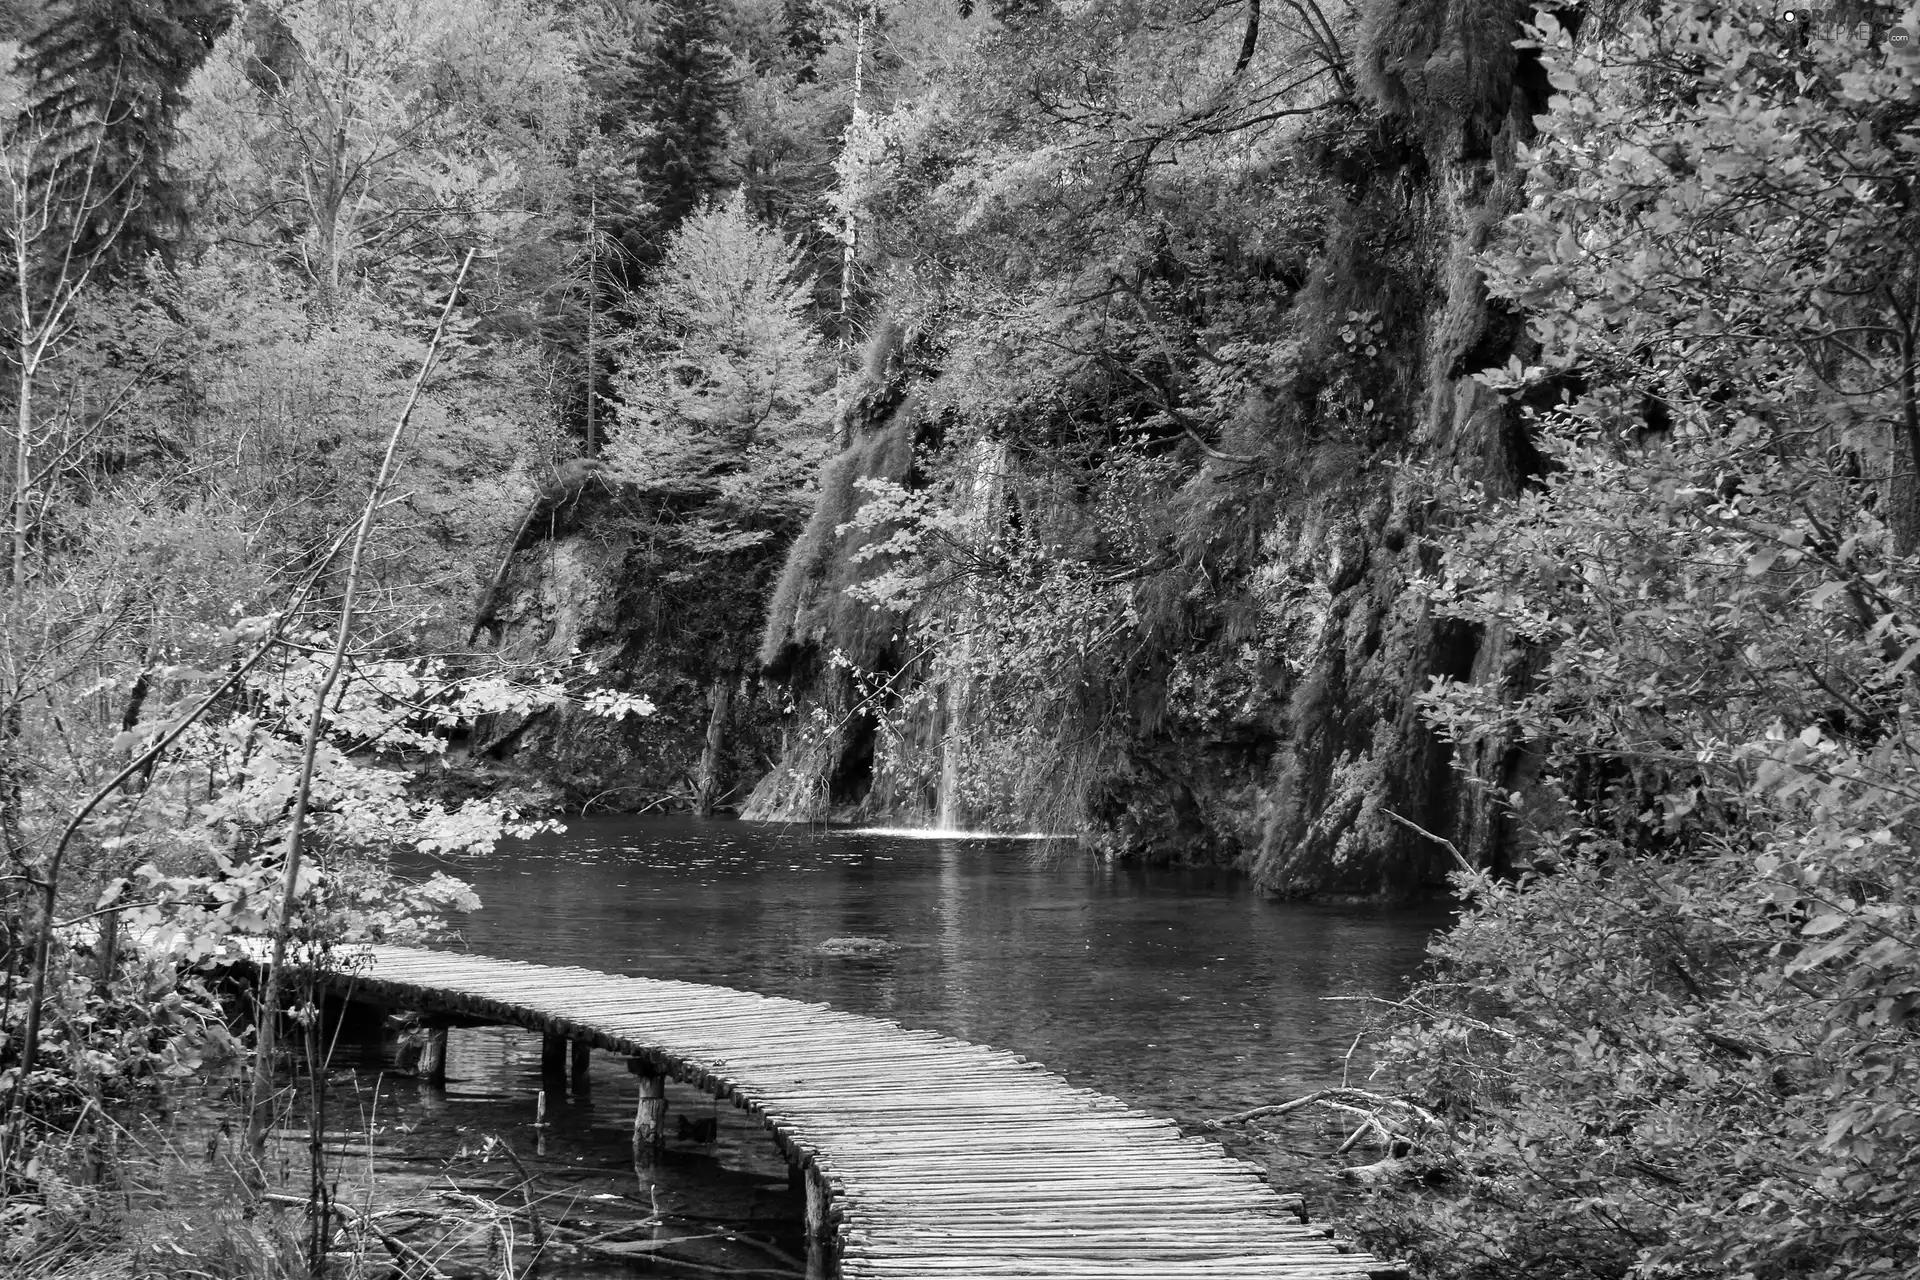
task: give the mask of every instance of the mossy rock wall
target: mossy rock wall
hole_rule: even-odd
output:
[[[653,598],[657,585],[635,548],[633,497],[615,483],[595,481],[536,538],[513,554],[496,609],[499,653],[514,663],[577,669],[588,662],[598,669],[592,683],[645,696],[656,705],[654,715],[611,721],[565,705],[533,714],[483,717],[465,753],[468,771],[539,780],[554,790],[569,811],[674,810],[688,806],[710,716],[710,674],[697,668],[698,654],[677,653],[653,640],[654,615],[668,606]],[[747,672],[730,705],[723,776],[735,789],[723,802],[739,804],[779,741],[775,715],[758,693],[758,674]]]
[[[1258,626],[1285,637],[1287,670],[1261,673],[1256,710],[1221,732],[1197,731],[1164,715],[1173,650],[1134,677],[1129,739],[1106,752],[1088,802],[1094,844],[1115,855],[1239,864],[1272,894],[1400,898],[1441,886],[1453,860],[1442,839],[1482,866],[1503,863],[1521,833],[1489,796],[1528,789],[1530,760],[1512,744],[1495,744],[1462,761],[1421,722],[1415,699],[1435,675],[1498,682],[1522,678],[1527,657],[1498,636],[1433,617],[1418,581],[1437,567],[1418,463],[1483,481],[1491,494],[1514,493],[1538,464],[1512,413],[1470,374],[1528,351],[1520,324],[1489,301],[1473,261],[1520,191],[1513,159],[1548,91],[1535,63],[1512,47],[1522,10],[1510,0],[1376,0],[1363,23],[1355,75],[1371,102],[1360,143],[1325,154],[1322,167],[1341,195],[1288,320],[1300,349],[1294,382],[1244,406],[1218,448],[1271,460],[1258,481],[1235,480],[1212,462],[1173,501],[1185,504],[1180,563],[1139,587],[1143,610],[1223,651]],[[776,595],[762,656],[793,691],[801,711],[844,709],[848,692],[822,658],[838,647],[868,668],[889,666],[885,625],[843,595],[859,571],[835,529],[851,517],[859,476],[903,477],[912,466],[913,409],[905,404],[833,464],[817,516]],[[757,816],[909,819],[918,797],[878,797],[859,775],[867,744],[795,729],[788,753],[747,811]],[[1378,407],[1359,428],[1329,429],[1322,392],[1337,376]],[[1362,362],[1338,331],[1353,311],[1379,318],[1380,354]]]
[[[871,722],[850,712],[855,697],[848,671],[831,660],[836,650],[863,671],[889,670],[899,662],[898,620],[852,599],[847,590],[877,568],[854,557],[873,537],[859,531],[839,532],[861,506],[860,479],[906,480],[911,472],[917,412],[910,401],[860,430],[856,439],[826,466],[814,514],[791,550],[770,602],[759,657],[769,676],[791,690],[799,710],[788,722],[778,761],[760,780],[741,811],[744,818],[769,821],[853,821],[891,814],[897,818],[902,807],[888,792],[874,793],[871,771]]]
[[[1461,761],[1421,723],[1414,698],[1436,676],[1500,683],[1519,677],[1527,657],[1498,636],[1433,616],[1417,580],[1438,566],[1427,532],[1425,491],[1408,468],[1384,468],[1340,491],[1302,506],[1293,567],[1327,586],[1328,598],[1308,666],[1279,728],[1284,737],[1263,798],[1265,831],[1249,865],[1258,884],[1275,894],[1403,898],[1440,885],[1454,860],[1439,836],[1477,865],[1498,865],[1509,857],[1517,831],[1491,798],[1528,785],[1525,754],[1504,743]],[[1398,403],[1395,456],[1485,483],[1491,495],[1516,493],[1538,462],[1508,407],[1469,375],[1526,350],[1521,326],[1490,302],[1473,260],[1520,191],[1512,157],[1546,98],[1536,65],[1513,54],[1518,11],[1508,3],[1414,0],[1377,5],[1369,16],[1360,53],[1363,81],[1387,117],[1420,137],[1419,161],[1404,172],[1408,212],[1397,216],[1415,235],[1427,271],[1387,346],[1413,354],[1407,393]],[[1342,547],[1315,564],[1313,528]]]

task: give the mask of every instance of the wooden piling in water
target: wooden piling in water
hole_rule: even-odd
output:
[[[442,1024],[427,1028],[427,1038],[421,1052],[418,1070],[421,1077],[431,1084],[444,1086],[447,1078],[446,1066],[449,1029]]]
[[[629,1070],[639,1078],[639,1091],[633,1127],[633,1152],[636,1169],[651,1168],[657,1154],[664,1146],[667,1103],[665,1091],[666,1077],[660,1069],[646,1059],[634,1058],[629,1060]]]
[[[806,1196],[806,1229],[809,1241],[823,1241],[831,1238],[833,1230],[828,1218],[828,1193],[823,1179],[817,1176],[805,1177]]]
[[[564,1077],[566,1073],[567,1038],[562,1035],[547,1032],[543,1035],[542,1050],[542,1075],[546,1078]]]
[[[805,1173],[804,1179],[806,1195],[806,1280],[827,1280],[832,1271],[831,1261],[835,1230],[829,1218],[829,1198],[826,1183],[817,1173]]]
[[[589,1092],[591,1045],[588,1041],[576,1039],[571,1042],[571,1065],[570,1088],[575,1095],[583,1097]]]

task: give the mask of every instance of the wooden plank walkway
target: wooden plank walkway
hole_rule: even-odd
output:
[[[1229,1157],[1211,1140],[1182,1136],[1174,1124],[1070,1083],[1017,1055],[834,1008],[713,986],[520,963],[464,954],[379,946],[355,949],[335,985],[352,998],[477,1022],[511,1024],[626,1054],[645,1069],[690,1082],[759,1115],[788,1159],[807,1173],[810,1222],[833,1243],[839,1274],[850,1280],[1015,1277],[1091,1280],[1110,1277],[1285,1278],[1289,1280],[1389,1280],[1406,1274],[1305,1225],[1253,1164]],[[647,1122],[657,1129],[663,1101]]]

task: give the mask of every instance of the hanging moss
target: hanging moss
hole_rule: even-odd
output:
[[[1360,87],[1380,108],[1416,121],[1436,158],[1483,158],[1489,154],[1488,141],[1500,131],[1499,122],[1508,115],[1515,80],[1517,24],[1534,6],[1521,0],[1375,0],[1363,13],[1354,70]]]
[[[800,649],[843,650],[860,667],[875,667],[895,625],[892,617],[849,596],[848,589],[880,570],[879,562],[857,562],[856,553],[885,535],[877,531],[838,532],[854,518],[865,497],[857,482],[866,478],[904,482],[912,465],[913,413],[903,409],[879,429],[857,441],[826,465],[814,513],[791,549],[769,605],[759,656],[771,676],[781,680],[791,671]]]

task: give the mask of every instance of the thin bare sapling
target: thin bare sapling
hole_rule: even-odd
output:
[[[265,1143],[272,1109],[274,1060],[277,1052],[278,1010],[285,988],[286,956],[300,880],[303,847],[316,758],[327,715],[328,702],[344,671],[350,644],[357,595],[367,544],[393,475],[398,450],[426,380],[437,359],[450,316],[475,254],[467,251],[435,327],[409,395],[389,435],[383,459],[354,531],[329,665],[314,695],[303,743],[286,838],[278,914],[272,924],[271,952],[260,999],[254,1068],[250,1092],[247,1146],[253,1176],[262,1177]]]

